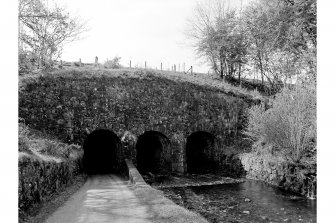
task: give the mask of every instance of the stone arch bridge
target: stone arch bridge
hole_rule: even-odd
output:
[[[140,171],[157,173],[169,171],[186,172],[198,172],[219,169],[221,160],[227,147],[239,146],[243,137],[242,132],[246,123],[245,111],[254,101],[224,93],[219,89],[206,87],[184,82],[178,82],[153,75],[149,72],[137,74],[131,77],[126,71],[117,75],[103,74],[92,74],[82,71],[74,71],[65,73],[45,75],[37,78],[24,80],[20,86],[19,97],[19,116],[24,119],[27,124],[36,129],[50,133],[64,141],[83,145],[84,153],[83,163],[88,173],[121,171],[124,158],[131,159],[137,166]]]

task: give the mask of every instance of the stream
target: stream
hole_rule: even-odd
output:
[[[171,199],[176,203],[189,209],[198,212],[210,222],[236,222],[243,223],[252,222],[256,223],[261,222],[316,222],[316,200],[311,200],[283,190],[260,181],[247,180],[243,183],[210,186],[188,187],[178,187],[161,189],[167,197]]]

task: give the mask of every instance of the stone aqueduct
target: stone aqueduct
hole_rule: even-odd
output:
[[[171,163],[171,142],[163,133],[156,131],[147,131],[140,135],[137,140],[130,143],[126,141],[122,142],[119,138],[113,131],[106,129],[97,129],[88,135],[83,144],[84,154],[83,161],[86,172],[90,174],[100,174],[118,171],[118,165],[121,165],[122,158],[130,158],[137,166],[138,170],[142,173],[150,172],[155,174],[168,171],[195,173],[200,173],[206,171],[210,171],[215,168],[215,158],[213,153],[215,145],[215,137],[210,133],[203,131],[198,131],[191,134],[187,139],[186,146],[177,163]],[[131,156],[129,150],[133,150],[137,156]],[[128,155],[125,155],[123,150],[128,150]]]
[[[27,124],[36,129],[50,133],[64,141],[83,145],[84,153],[83,161],[85,169],[89,173],[117,172],[122,170],[124,158],[132,159],[140,172],[162,173],[167,171],[186,172],[197,172],[220,167],[220,159],[224,153],[225,147],[234,145],[240,141],[245,123],[245,111],[249,104],[245,100],[222,93],[217,90],[186,83],[180,83],[169,80],[148,75],[140,78],[130,78],[110,77],[106,75],[90,76],[80,73],[70,75],[46,76],[28,81],[21,86],[19,94],[19,116],[24,119]]]

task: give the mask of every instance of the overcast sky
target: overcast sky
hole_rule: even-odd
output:
[[[165,69],[170,68],[174,64],[182,66],[185,61],[187,68],[193,65],[195,72],[207,72],[209,68],[203,61],[198,59],[193,49],[183,33],[187,24],[186,20],[191,16],[196,3],[196,0],[96,0],[92,1],[73,0],[69,1],[63,0],[57,0],[60,4],[66,6],[72,15],[77,15],[88,21],[89,32],[85,33],[85,38],[66,46],[62,55],[62,59],[68,61],[78,61],[80,57],[83,62],[93,62],[96,55],[101,63],[116,56],[121,56],[121,64],[129,67],[129,60],[132,60],[132,66],[136,66],[143,67],[146,60],[148,65],[153,68],[160,67],[161,61]],[[237,4],[240,5],[241,0],[230,0],[231,5]],[[242,0],[245,2],[249,0]]]

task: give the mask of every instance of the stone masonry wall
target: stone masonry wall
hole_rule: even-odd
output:
[[[29,208],[38,203],[42,202],[46,200],[56,192],[70,182],[77,175],[81,172],[81,163],[82,155],[74,159],[65,160],[60,162],[52,161],[46,161],[34,156],[27,156],[29,155],[20,157],[19,162],[19,216],[24,215]]]
[[[244,168],[247,172],[247,178],[265,181],[273,185],[278,186],[286,190],[298,193],[304,196],[311,198],[316,198],[316,164],[296,164],[290,163],[279,157],[272,156],[269,154],[266,156],[261,156],[256,153],[246,153],[239,155],[242,164]]]
[[[23,118],[28,125],[35,129],[57,136],[60,140],[71,143],[82,144],[88,133],[100,128],[110,129],[121,138],[127,131],[137,137],[147,131],[159,131],[173,141],[174,134],[180,134],[185,138],[195,131],[205,131],[214,135],[223,147],[215,149],[224,150],[224,146],[230,146],[239,141],[243,138],[242,130],[245,124],[245,110],[249,105],[241,99],[220,93],[207,88],[188,83],[176,82],[162,78],[151,76],[147,74],[140,78],[133,78],[111,77],[107,75],[93,76],[88,76],[84,73],[78,72],[63,75],[52,74],[40,77],[33,81],[27,81],[20,86],[19,101],[19,117]],[[180,163],[184,156],[182,151],[175,159]],[[128,151],[129,156],[134,156],[133,151]],[[221,150],[212,154],[222,154]],[[186,169],[180,165],[176,169]],[[184,148],[180,144],[179,148]],[[133,162],[133,157],[129,157]]]

